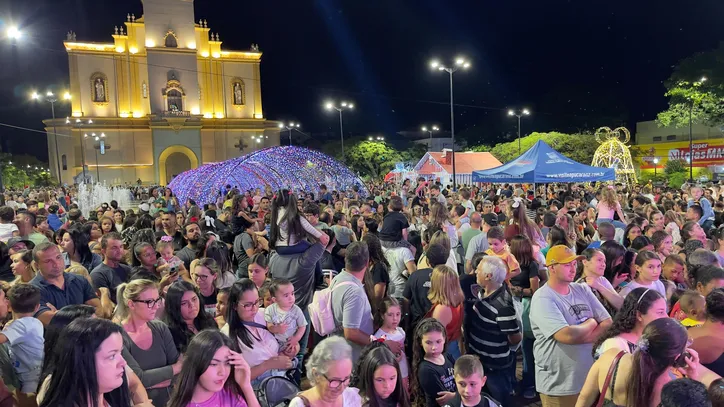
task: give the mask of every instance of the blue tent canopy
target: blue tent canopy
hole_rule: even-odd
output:
[[[497,183],[542,183],[575,182],[609,181],[615,179],[615,169],[609,168],[593,167],[576,162],[564,156],[540,139],[534,146],[516,159],[501,166],[485,170],[473,171],[472,176],[473,182]]]

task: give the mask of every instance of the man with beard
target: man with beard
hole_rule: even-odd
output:
[[[110,292],[110,298],[115,304],[116,300],[116,288],[123,283],[128,282],[131,269],[129,266],[121,263],[124,257],[124,252],[122,238],[117,232],[110,232],[103,236],[101,240],[101,249],[104,259],[103,263],[94,268],[90,274],[94,286],[98,291],[103,287],[108,288]]]
[[[199,225],[196,223],[188,223],[183,226],[184,236],[188,244],[180,250],[176,252],[176,256],[183,261],[187,270],[190,270],[190,265],[193,260],[196,259],[197,247],[197,243],[201,235],[201,231]]]
[[[177,228],[176,213],[173,211],[166,211],[161,214],[162,230],[155,233],[158,240],[165,236],[171,236],[173,244],[174,251],[180,251],[186,244],[183,234]]]

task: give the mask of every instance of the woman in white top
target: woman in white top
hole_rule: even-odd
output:
[[[644,288],[637,288],[628,295],[619,311],[615,316],[611,325],[595,342],[593,348],[593,355],[596,359],[610,349],[617,349],[631,354],[636,348],[636,344],[642,334],[645,327],[653,320],[667,317],[666,299],[655,290]]]
[[[251,381],[253,385],[259,384],[262,379],[271,376],[283,376],[287,370],[293,367],[292,360],[298,352],[300,346],[289,347],[284,352],[280,352],[279,345],[273,334],[267,329],[263,310],[258,309],[264,300],[259,297],[257,287],[252,280],[245,278],[234,283],[230,289],[226,311],[226,325],[220,330],[234,341],[234,351],[242,354],[251,369]]]
[[[357,389],[349,387],[353,366],[351,358],[352,349],[345,339],[339,336],[332,336],[323,340],[315,346],[313,352],[306,365],[307,376],[310,383],[313,387],[298,394],[290,403],[288,407],[309,407],[330,406],[357,407],[361,406],[361,399]]]

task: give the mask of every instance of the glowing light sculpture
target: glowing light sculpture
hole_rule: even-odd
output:
[[[636,176],[629,147],[625,144],[630,141],[630,132],[624,127],[619,127],[612,130],[608,127],[600,127],[595,134],[596,140],[601,144],[595,152],[591,166],[610,168],[614,168],[617,182],[620,182],[630,186],[636,183]]]
[[[360,195],[366,196],[368,192],[362,180],[348,168],[325,154],[317,151],[295,146],[277,146],[256,151],[252,153],[219,163],[206,164],[194,169],[186,171],[176,176],[168,185],[182,203],[192,198],[199,205],[215,202],[218,195],[228,184],[243,191],[256,188],[263,188],[268,184],[274,191],[283,188],[317,193],[320,184],[326,184],[329,190],[339,191],[358,186]]]

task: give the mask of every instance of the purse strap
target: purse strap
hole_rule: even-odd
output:
[[[604,403],[606,394],[610,385],[613,376],[617,368],[619,362],[622,357],[626,352],[620,351],[615,357],[612,362],[611,366],[610,366],[602,389],[601,390],[598,400],[595,406],[598,407],[602,407]]]

